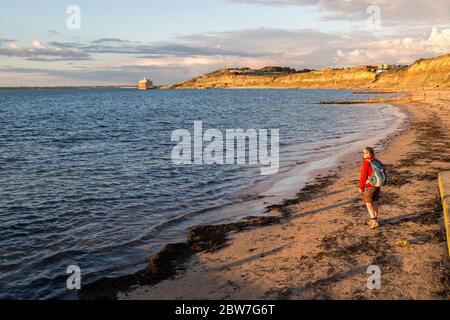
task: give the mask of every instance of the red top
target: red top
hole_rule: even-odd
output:
[[[365,187],[373,187],[373,184],[369,183],[367,183],[367,179],[372,176],[373,172],[371,164],[371,158],[364,160],[362,166],[360,180],[360,189],[363,190],[364,190]]]

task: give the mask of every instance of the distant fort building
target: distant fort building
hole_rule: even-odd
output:
[[[139,81],[138,86],[139,90],[146,90],[155,88],[153,83],[149,77],[145,77]]]

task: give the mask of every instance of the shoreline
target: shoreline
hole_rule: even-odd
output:
[[[115,299],[114,296],[121,290],[126,290],[137,284],[153,285],[174,275],[178,270],[183,268],[184,262],[196,253],[203,251],[214,251],[225,245],[228,234],[232,232],[238,232],[254,228],[282,222],[289,214],[288,206],[309,199],[336,178],[337,173],[329,168],[311,170],[304,187],[292,192],[295,196],[283,199],[275,204],[263,204],[265,214],[273,212],[270,216],[251,215],[233,222],[219,224],[201,225],[188,229],[185,242],[167,244],[151,258],[147,268],[132,274],[110,278],[102,278],[85,286],[79,295],[79,299]],[[392,132],[377,141],[377,145],[385,147],[390,139],[398,135],[398,131],[406,130],[409,115],[399,106],[400,111],[405,114],[406,119],[400,120],[401,123],[392,128]],[[348,169],[355,160],[359,159],[349,151],[335,159],[337,170]],[[167,269],[163,273],[162,269]]]
[[[331,173],[321,175],[317,172],[317,177],[298,192],[296,198],[284,200],[281,204],[266,207],[268,216],[260,217],[248,217],[239,222],[219,225],[200,226],[193,229],[188,233],[187,242],[168,245],[151,260],[147,268],[135,274],[116,278],[105,278],[85,286],[78,296],[82,300],[101,299],[116,299],[119,292],[127,292],[138,288],[155,286],[163,281],[170,282],[173,277],[189,269],[188,263],[196,254],[209,253],[214,254],[229,246],[230,238],[242,233],[272,226],[281,226],[287,223],[292,219],[293,207],[300,205],[304,202],[313,200],[317,195],[322,193],[331,185],[335,184],[340,177],[337,171],[343,172],[351,169],[356,158],[349,155],[347,159],[343,160],[343,164]],[[402,128],[395,130],[377,143],[383,149],[383,153],[402,136],[413,130],[410,123],[412,115],[407,106],[397,104],[403,112],[408,114],[408,119],[403,122]]]
[[[297,195],[301,193],[304,189],[310,185],[314,185],[320,182],[320,179],[336,175],[338,171],[348,170],[355,162],[359,162],[361,157],[360,152],[348,151],[339,156],[334,159],[335,169],[325,168],[316,169],[309,172],[307,175],[311,177],[304,187],[297,190]],[[376,142],[374,145],[378,152],[383,153],[392,140],[410,130],[410,122],[411,114],[404,105],[396,103],[387,103],[390,105],[399,109],[399,111],[405,116],[395,126],[389,129],[391,131],[387,134],[376,138]],[[283,207],[283,203],[292,203],[297,197],[292,198],[294,199],[287,198],[283,199],[280,204],[268,205],[266,213],[271,211],[271,209]],[[371,140],[375,140],[375,138],[371,138],[363,141]]]

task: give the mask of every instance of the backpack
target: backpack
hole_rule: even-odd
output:
[[[372,176],[367,181],[376,187],[381,187],[386,185],[387,183],[387,176],[384,165],[381,161],[377,160],[373,160],[375,161],[371,161],[372,171],[373,171]]]

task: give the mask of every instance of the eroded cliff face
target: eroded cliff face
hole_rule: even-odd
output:
[[[363,68],[355,68],[351,69],[327,69],[305,73],[294,74],[288,75],[275,79],[274,83],[276,87],[307,88],[365,88],[370,86],[376,79],[375,73]]]
[[[223,69],[173,86],[170,88],[179,89],[195,89],[222,88],[345,88],[368,87],[376,78],[375,73],[362,69],[340,70],[326,69],[319,71],[312,71],[292,73],[283,73],[275,74],[262,72],[258,75],[258,70],[253,70],[255,74],[249,73],[245,73],[241,74],[234,72],[234,69]]]
[[[379,75],[365,67],[357,67],[350,69],[326,69],[319,71],[306,70],[295,72],[291,69],[287,68],[272,67],[259,70],[252,70],[248,68],[236,69],[223,69],[168,87],[172,89],[198,89],[221,88],[325,88],[333,89],[400,88],[429,87],[450,87],[450,54],[429,59],[422,59],[417,61],[408,68],[396,71],[385,72]]]
[[[450,55],[446,55],[430,59],[421,59],[417,61],[408,68],[397,72],[388,73],[384,74],[376,83],[375,85],[380,87],[387,86],[396,86],[402,88],[427,87],[437,87],[450,88]]]
[[[222,69],[178,84],[170,87],[176,89],[198,89],[221,88],[238,88],[251,87],[262,88],[268,86],[274,82],[276,78],[284,75],[284,73],[276,74],[266,74],[262,73],[253,75],[246,72],[239,73],[234,71],[237,69]]]

